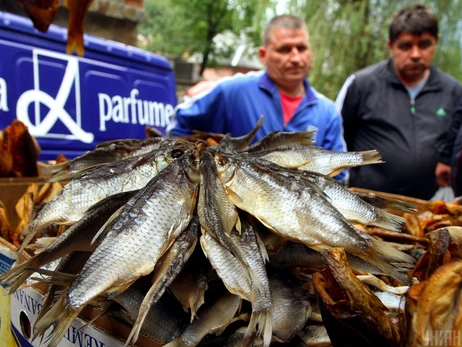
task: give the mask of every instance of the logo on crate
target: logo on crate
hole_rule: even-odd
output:
[[[65,139],[77,139],[85,143],[91,143],[94,139],[94,135],[83,130],[81,126],[81,115],[79,67],[79,62],[76,57],[68,55],[40,49],[34,49],[32,55],[33,74],[34,78],[34,88],[23,93],[19,98],[17,104],[17,118],[21,121],[29,128],[29,132],[34,136]],[[42,73],[43,64],[43,57],[48,65],[55,64],[66,64],[66,68],[55,97],[52,96],[41,89],[41,84],[48,79],[57,79],[59,76],[47,76]],[[59,119],[71,134],[56,133],[50,132]],[[75,106],[75,116],[73,119],[64,107],[70,98],[74,98],[73,102]],[[30,120],[29,111],[32,103],[34,111],[34,120]],[[42,105],[46,106],[44,109]]]

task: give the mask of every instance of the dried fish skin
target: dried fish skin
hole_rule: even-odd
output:
[[[57,346],[62,337],[64,332],[86,304],[98,296],[104,295],[110,298],[122,292],[132,284],[135,280],[152,272],[157,261],[186,227],[191,220],[196,203],[197,192],[199,180],[197,162],[198,156],[195,151],[187,153],[163,170],[148,183],[143,189],[124,205],[118,216],[114,216],[103,231],[105,236],[70,287],[36,325],[37,331],[35,337],[44,332],[52,324],[56,323],[55,328],[50,338],[49,346]]]
[[[407,312],[413,314],[409,326],[407,346],[460,346],[462,343],[461,339],[462,331],[462,294],[462,261],[456,260],[445,264],[436,269],[427,281],[419,283],[418,288],[418,296],[417,301],[406,307]]]
[[[222,280],[228,291],[252,303],[252,312],[251,319],[246,334],[247,343],[252,336],[253,331],[258,324],[258,336],[263,336],[265,346],[269,346],[271,339],[272,324],[271,321],[271,313],[272,303],[264,285],[253,282],[264,280],[264,277],[260,278],[252,273],[245,264],[243,264],[210,235],[205,233],[200,237],[200,242],[203,250],[218,275]]]
[[[200,173],[201,178],[197,210],[201,226],[203,230],[211,235],[219,241],[222,246],[235,255],[238,251],[229,238],[229,236],[238,221],[238,214],[237,209],[228,197],[226,192],[218,177],[212,154],[207,151],[201,152]]]
[[[273,305],[272,317],[273,323],[273,340],[284,343],[288,343],[301,332],[305,325],[311,314],[312,310],[309,300],[300,283],[294,278],[280,271],[278,272],[272,272],[269,278],[271,294]]]
[[[331,178],[311,172],[306,171],[301,174],[319,188],[329,197],[329,200],[335,208],[339,210],[346,219],[350,221],[367,225],[373,225],[399,232],[404,230],[405,218],[394,215],[384,210],[377,208],[363,200],[354,193],[347,189],[339,182]]]
[[[287,242],[279,252],[270,256],[270,265],[280,268],[293,267],[302,267],[316,271],[320,271],[327,266],[325,259],[320,252],[311,249],[304,244],[293,242]],[[361,272],[375,274],[383,274],[382,270],[358,257],[351,254],[347,253],[347,258],[351,268],[354,270]]]
[[[189,324],[178,338],[165,345],[165,347],[193,346],[197,346],[202,339],[207,335],[222,330],[232,322],[239,308],[241,301],[239,296],[227,292],[220,297],[214,304],[207,307],[203,307],[199,310],[198,317],[193,322]]]
[[[152,286],[146,294],[140,305],[138,314],[131,332],[126,341],[125,346],[132,342],[136,342],[145,320],[147,318],[151,308],[162,296],[167,288],[173,281],[189,258],[196,246],[199,234],[199,221],[197,217],[192,220],[188,226],[176,239],[170,247],[157,262],[154,271],[154,275],[152,279]]]
[[[175,307],[173,300],[169,300],[165,297],[161,297],[159,301],[154,304],[150,309],[146,317],[146,319],[141,329],[141,333],[145,334],[156,341],[161,344],[165,344],[171,341],[180,335],[181,333],[185,318],[180,308]],[[130,322],[133,324],[138,316],[139,308],[144,298],[144,294],[141,290],[131,287],[126,290],[112,299],[122,306],[128,314]]]
[[[321,308],[322,318],[333,345],[358,346],[398,346],[400,342],[400,336],[397,328],[385,314],[386,308],[378,298],[364,285],[354,275],[348,265],[345,253],[341,248],[333,248],[323,253],[329,265],[322,273],[318,272],[313,275],[313,283],[317,300]]]

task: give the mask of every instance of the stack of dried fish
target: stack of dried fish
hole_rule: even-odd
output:
[[[101,144],[93,151],[71,161],[49,169],[52,179],[69,179],[69,184],[39,211],[23,232],[24,239],[20,251],[25,249],[41,229],[54,224],[70,225],[57,239],[36,240],[44,249],[0,277],[0,281],[12,292],[31,281],[31,276],[38,273],[49,286],[47,297],[34,328],[34,338],[43,335],[49,346],[56,346],[72,322],[87,305],[93,305],[133,326],[127,345],[135,342],[141,333],[169,346],[268,346],[273,343],[306,346],[315,343],[338,344],[362,336],[362,345],[396,345],[406,340],[399,332],[398,313],[389,314],[389,309],[369,287],[402,295],[407,288],[417,258],[355,227],[360,224],[387,228],[395,234],[404,228],[405,219],[381,208],[413,212],[415,207],[407,203],[354,193],[330,177],[347,167],[380,163],[381,159],[376,151],[340,153],[322,150],[312,146],[310,133],[271,133],[255,144],[249,145],[258,127],[251,134],[238,138],[224,135],[218,146],[208,147],[202,142],[195,143],[158,137],[141,140],[124,140]],[[57,260],[58,264],[53,271],[43,268]],[[367,337],[364,333],[362,323],[367,323]],[[354,274],[363,274],[362,282]]]

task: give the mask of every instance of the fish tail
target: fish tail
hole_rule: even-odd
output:
[[[32,340],[35,340],[38,336],[43,335],[48,328],[52,325],[54,325],[53,330],[47,340],[47,347],[57,347],[67,330],[80,312],[82,308],[76,309],[70,308],[68,304],[68,291],[65,291],[51,308],[34,325],[34,335]]]
[[[12,294],[26,281],[28,277],[34,273],[34,270],[30,268],[34,266],[34,257],[22,263],[13,267],[8,271],[1,275],[0,276],[0,283],[1,283],[7,286],[7,290],[8,294]]]
[[[369,248],[366,256],[359,254],[357,255],[381,269],[384,273],[388,274],[403,284],[409,283],[408,275],[414,268],[416,261],[413,257],[387,244],[386,242],[372,238],[368,241],[372,242],[372,247]]]
[[[377,150],[371,150],[367,151],[364,151],[360,152],[363,158],[363,160],[361,164],[359,165],[366,165],[382,163],[384,162],[381,156]]]
[[[312,146],[314,143],[313,139],[314,137],[314,132],[312,131],[303,131],[305,132],[300,132],[299,135],[298,143],[301,145],[308,146]]]
[[[83,56],[84,54],[84,49],[83,34],[75,33],[74,33],[70,31],[68,33],[68,37],[66,49],[66,53],[70,55],[71,54],[75,51],[79,56]]]
[[[377,213],[376,217],[375,225],[387,229],[394,231],[399,232],[403,231],[406,220],[405,218],[395,215],[383,210],[377,209]]]
[[[32,222],[30,222],[25,228],[22,233],[21,236],[23,239],[20,246],[17,251],[17,254],[20,254],[26,247],[31,241],[36,234],[37,233],[37,229],[35,226],[36,223]]]
[[[68,170],[70,166],[70,162],[66,160],[66,162],[48,166],[41,169],[41,173],[43,176],[47,176],[51,175],[52,176],[46,180],[49,182],[54,182],[66,179],[69,175]]]
[[[250,318],[249,324],[246,331],[244,335],[244,343],[245,345],[249,344],[251,340],[258,337],[263,336],[263,346],[266,347],[270,346],[272,334],[272,316],[271,309],[266,309],[259,311],[253,311]],[[258,330],[256,329],[258,325]]]
[[[198,309],[204,304],[205,300],[204,296],[204,292],[202,292],[201,295],[195,297],[194,301],[193,299],[190,305],[191,316],[190,321],[192,323],[197,314]]]
[[[378,208],[386,209],[412,214],[416,214],[422,211],[423,209],[422,207],[414,204],[396,199],[383,197],[375,195],[355,192],[361,199]]]

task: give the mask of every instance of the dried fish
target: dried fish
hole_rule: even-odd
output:
[[[198,156],[196,152],[191,152],[186,154],[162,171],[156,176],[120,210],[119,214],[113,218],[103,230],[105,237],[93,253],[78,276],[69,289],[64,292],[42,319],[36,322],[36,331],[34,338],[44,333],[50,325],[57,324],[48,339],[49,346],[57,346],[64,333],[83,308],[92,300],[98,296],[104,295],[110,298],[122,292],[130,286],[135,280],[152,272],[157,261],[190,222],[195,207],[198,182],[197,163]]]

